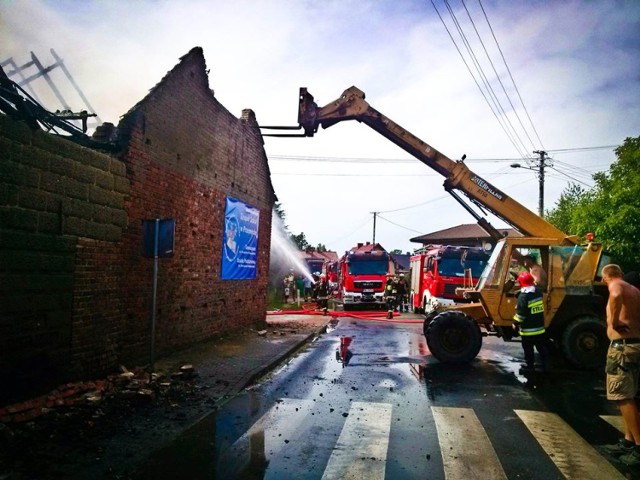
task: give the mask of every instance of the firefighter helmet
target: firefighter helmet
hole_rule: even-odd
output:
[[[534,284],[534,279],[532,275],[528,272],[524,272],[520,273],[517,279],[520,286],[522,287],[533,286]]]

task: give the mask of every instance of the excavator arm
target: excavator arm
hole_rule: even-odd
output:
[[[461,191],[477,205],[491,212],[521,232],[525,236],[557,239],[558,243],[573,244],[580,242],[577,236],[569,236],[525,207],[473,172],[461,161],[453,161],[373,108],[366,102],[364,93],[354,86],[343,92],[341,97],[323,107],[318,107],[312,95],[304,88],[300,89],[298,121],[306,136],[313,136],[321,126],[327,128],[341,121],[354,120],[364,123],[403,149],[440,174],[445,177],[444,188],[472,214],[483,228],[498,239],[502,237],[491,225],[460,198],[456,191]]]

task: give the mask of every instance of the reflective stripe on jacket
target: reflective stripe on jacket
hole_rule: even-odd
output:
[[[539,335],[545,333],[544,318],[544,310],[543,299],[541,290],[536,287],[524,287],[521,291],[518,297],[516,308],[516,312],[513,318],[514,322],[519,323],[520,336],[530,336]]]

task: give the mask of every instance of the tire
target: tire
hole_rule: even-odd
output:
[[[428,347],[432,354],[440,361],[446,363],[469,363],[477,356],[482,344],[482,335],[479,327],[475,321],[469,316],[457,311],[445,311],[435,316],[428,325],[425,319],[425,335]]]
[[[568,362],[575,367],[588,370],[592,370],[604,367],[609,343],[606,331],[606,325],[597,316],[586,314],[575,318],[566,326],[561,335],[561,346],[563,355]]]
[[[436,311],[432,311],[425,314],[425,319],[423,325],[423,332],[426,338],[427,334],[427,330],[432,321],[432,320],[440,313]]]

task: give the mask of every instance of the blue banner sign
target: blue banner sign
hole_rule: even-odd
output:
[[[226,203],[223,242],[221,277],[223,280],[242,279],[256,279],[259,220],[259,210],[231,197],[226,197]]]

